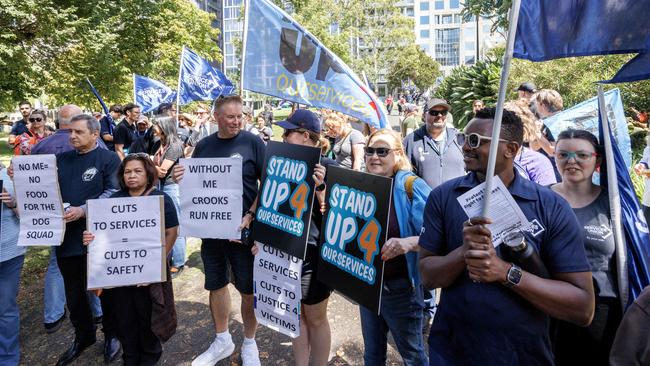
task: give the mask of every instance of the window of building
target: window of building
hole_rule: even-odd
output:
[[[455,14],[454,17],[454,24],[460,24],[461,22],[461,15],[459,14]]]
[[[428,11],[429,9],[429,3],[428,1],[424,1],[420,3],[420,11]]]
[[[406,9],[406,15],[410,17],[413,17],[414,15],[414,9],[411,7],[410,7]]]
[[[464,23],[468,23],[475,22],[476,20],[476,19],[475,15],[471,15],[467,20],[464,20]]]
[[[470,55],[466,56],[465,57],[465,64],[467,65],[471,65],[475,64],[475,57],[474,55],[468,56]]]
[[[444,0],[435,0],[435,10],[443,10],[444,8]]]
[[[458,0],[450,0],[450,8],[453,9],[458,9],[460,6],[460,1]]]
[[[441,66],[455,66],[459,64],[460,55],[459,51],[460,37],[460,28],[449,28],[445,29],[437,29],[435,35],[435,59],[439,62]]]
[[[452,15],[443,15],[441,19],[442,19],[441,25],[442,24],[452,24]]]
[[[421,47],[420,48],[427,54],[429,54],[430,50],[429,44],[423,44],[419,46]]]
[[[465,50],[468,51],[474,51],[475,47],[475,43],[473,41],[471,42],[465,42]]]
[[[420,38],[429,38],[430,36],[430,32],[427,28],[427,30],[422,29],[424,30],[420,30]]]
[[[424,25],[428,25],[430,21],[430,20],[429,16],[420,16],[420,24]]]
[[[440,15],[435,15],[435,24],[441,24],[441,22]]]

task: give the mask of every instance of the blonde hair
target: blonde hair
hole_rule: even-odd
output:
[[[334,126],[338,128],[343,132],[347,132],[348,129],[351,128],[348,121],[347,116],[339,112],[330,112],[324,120],[324,124],[329,128],[330,126]]]
[[[379,137],[386,136],[388,137],[387,141],[395,154],[395,165],[393,169],[394,173],[401,170],[408,171],[412,171],[412,166],[409,160],[406,155],[400,134],[390,129],[384,128],[376,131],[369,135],[367,141],[366,146],[370,146],[373,141]]]
[[[185,113],[183,113],[179,115],[179,118],[183,117],[186,121],[186,125],[189,127],[193,127],[195,123],[194,116],[190,115],[192,114]]]
[[[505,104],[504,108],[514,113],[521,119],[524,128],[523,139],[524,142],[529,142],[537,140],[537,137],[539,130],[536,123],[536,117],[530,109],[527,100],[523,99],[521,99],[514,101],[510,101]]]
[[[542,89],[535,93],[531,98],[533,100],[538,104],[543,104],[547,109],[550,113],[554,113],[563,109],[563,100],[560,94],[556,90],[548,89]]]

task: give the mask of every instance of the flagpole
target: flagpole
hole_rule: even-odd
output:
[[[249,17],[248,12],[249,12],[250,4],[249,0],[244,0],[244,18],[243,31],[241,63],[240,76],[240,83],[239,87],[240,95],[243,99],[244,89],[243,85],[245,68],[246,56],[245,58],[247,44],[248,32],[248,21]]]
[[[598,100],[599,110],[603,133],[602,140],[604,144],[606,161],[608,191],[610,207],[610,217],[614,236],[617,267],[617,279],[619,290],[619,297],[623,309],[626,309],[629,293],[629,284],[627,278],[628,269],[627,266],[627,250],[624,239],[621,223],[621,207],[618,183],[618,173],[616,170],[616,164],[614,159],[607,108],[604,95],[603,87],[600,83],[598,86]]]
[[[136,74],[134,73],[132,74],[133,86],[133,102],[135,105],[136,101],[136,79],[135,81]]]
[[[179,69],[178,82],[177,86],[176,105],[176,112],[177,119],[176,121],[178,126],[179,121],[180,105],[179,100],[180,102],[180,89],[182,70],[183,63],[184,57],[185,47],[184,44],[180,56]]]
[[[489,202],[493,185],[493,179],[496,161],[498,145],[498,141],[500,134],[503,112],[507,89],[507,85],[513,53],[515,39],[518,21],[520,4],[520,0],[513,0],[509,16],[509,26],[506,43],[506,49],[503,58],[503,64],[500,82],[495,116],[492,131],[492,142],[490,145],[489,156],[486,174],[486,183],[484,195],[484,203],[481,216],[488,217]]]

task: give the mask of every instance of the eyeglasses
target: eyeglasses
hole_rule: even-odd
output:
[[[436,110],[432,110],[432,109],[428,111],[428,114],[435,117],[438,116],[446,116],[448,112],[447,110],[440,110],[442,111]]]
[[[483,136],[476,133],[466,134],[460,133],[456,135],[456,141],[459,146],[463,146],[467,143],[470,148],[475,149],[482,145],[486,141],[492,141],[492,137]],[[499,142],[510,142],[503,139],[499,139]]]
[[[569,151],[561,151],[556,154],[557,159],[563,161],[567,161],[572,158],[578,161],[582,162],[587,161],[592,157],[597,157],[598,155],[597,153],[593,152],[577,151],[573,152]]]
[[[393,149],[389,148],[381,147],[376,148],[370,147],[366,147],[364,148],[365,154],[366,156],[370,157],[376,154],[377,156],[382,158],[387,156]]]
[[[39,117],[37,118],[31,118],[31,116],[28,120],[33,123],[34,122],[42,122],[43,120],[44,119]]]

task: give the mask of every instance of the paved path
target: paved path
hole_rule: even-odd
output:
[[[196,241],[188,244],[189,257],[186,269],[174,282],[175,294],[179,325],[176,334],[164,346],[164,352],[159,365],[190,365],[192,359],[206,349],[213,339],[214,331],[208,307],[208,294],[203,288],[203,269]],[[21,310],[21,340],[23,356],[21,365],[54,365],[58,357],[72,343],[73,333],[70,321],[66,320],[64,325],[56,334],[46,335],[42,323],[42,272],[27,279],[23,279],[23,283],[30,282],[20,289],[19,302]],[[363,342],[360,327],[358,307],[337,294],[332,294],[328,310],[332,333],[332,351],[330,365],[363,365]],[[262,365],[293,365],[293,355],[289,338],[265,327],[259,327],[257,338]],[[219,366],[241,365],[239,350],[243,337],[242,322],[238,306],[233,306],[230,324],[234,341],[237,346],[235,353],[229,358],[218,363]],[[83,353],[73,365],[103,365],[102,351],[103,339],[101,331],[98,331],[98,342]],[[394,347],[389,344],[388,365],[402,365],[401,360]],[[239,296],[230,285],[233,304],[239,304]],[[121,361],[113,364],[121,365]]]

